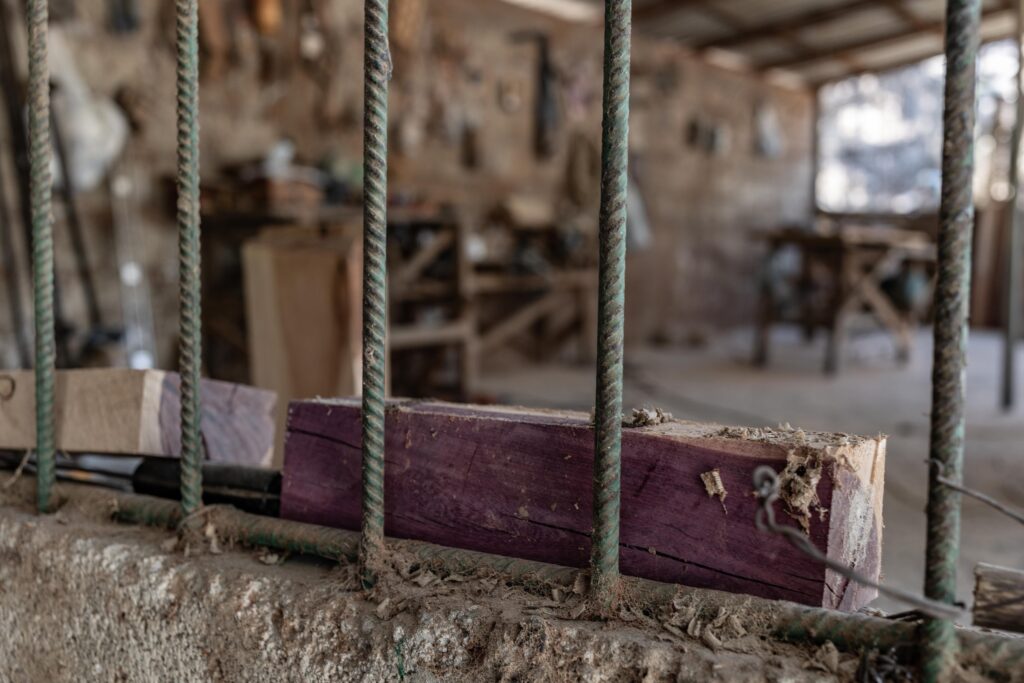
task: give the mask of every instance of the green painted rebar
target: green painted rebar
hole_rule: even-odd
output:
[[[745,622],[776,638],[795,643],[832,643],[842,651],[857,652],[875,647],[880,650],[912,648],[916,637],[914,624],[705,589],[698,589],[627,577],[622,578],[622,590],[634,608],[657,611],[671,605],[672,609],[693,610],[699,619],[707,621],[719,617],[722,611],[746,615]],[[209,506],[202,511],[223,540],[322,557],[330,560],[351,561],[359,554],[361,534],[349,531],[254,515],[228,506]],[[419,542],[392,539],[388,542],[393,549],[438,572],[469,575],[481,572],[494,573],[528,589],[537,588],[549,596],[551,585],[573,586],[579,574],[578,569]],[[106,507],[113,501],[114,517],[122,522],[177,529],[184,518],[181,508],[173,501],[131,494],[114,493],[77,487],[75,495],[92,498]],[[1024,665],[1024,640],[965,631],[957,634],[965,662],[983,671],[997,675],[1018,670]]]
[[[599,279],[598,340],[595,421],[595,449],[593,495],[593,527],[591,563],[593,593],[597,601],[606,608],[614,603],[618,595],[621,468],[621,443],[627,182],[631,23],[632,0],[606,0],[605,11],[601,191],[599,222]]]
[[[1022,52],[1022,40],[1024,36],[1024,2],[1016,0],[1016,24],[1017,70],[1015,76],[1017,99],[1011,141],[1008,179],[1012,195],[1010,215],[1010,231],[1004,289],[1005,295],[1005,317],[1003,331],[1003,373],[1001,387],[1001,403],[1004,410],[1012,410],[1016,400],[1015,355],[1017,341],[1020,335],[1021,275],[1021,249],[1024,244],[1024,227],[1021,220],[1021,212],[1024,208],[1021,204],[1019,162],[1021,147],[1022,127],[1024,123],[1024,56]]]
[[[41,513],[51,510],[55,471],[55,427],[54,416],[55,370],[54,262],[52,198],[49,78],[47,41],[48,29],[48,2],[44,0],[29,0],[27,4],[28,45],[29,51],[28,120],[34,309],[35,323],[35,385],[36,407],[37,508]]]
[[[959,548],[961,494],[938,481],[943,477],[958,483],[962,480],[967,332],[971,252],[974,212],[972,195],[976,57],[979,43],[981,0],[949,0],[947,8],[944,134],[937,279],[935,297],[934,348],[930,445],[930,458],[934,466],[930,468],[927,512],[928,516],[925,591],[927,598],[951,604],[956,602],[956,570]],[[926,681],[949,681],[955,668],[959,642],[952,621],[929,618],[921,626],[921,678]]]
[[[202,506],[202,464],[200,378],[202,360],[201,349],[200,203],[199,188],[199,78],[198,31],[198,0],[176,0],[177,99],[177,220],[179,235],[180,320],[181,432],[181,480],[182,508],[186,514],[192,514]]]
[[[364,206],[362,429],[362,540],[359,553],[362,582],[368,588],[374,584],[375,568],[382,556],[384,543],[384,450],[386,331],[387,130],[388,108],[388,84],[391,68],[388,40],[388,0],[365,0],[364,58]]]

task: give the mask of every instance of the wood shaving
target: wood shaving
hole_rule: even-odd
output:
[[[655,407],[656,408],[641,408],[633,410],[631,418],[623,420],[623,426],[633,428],[652,426],[661,424],[673,421],[673,416],[669,413]]]
[[[728,495],[721,478],[719,469],[715,468],[707,472],[702,473],[700,476],[708,496],[713,498],[718,497],[724,511],[727,512],[724,502]]]
[[[710,627],[704,629],[701,635],[701,641],[713,651],[714,651],[721,647],[722,642],[713,632]]]

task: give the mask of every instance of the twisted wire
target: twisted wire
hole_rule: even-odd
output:
[[[967,329],[971,244],[974,214],[972,198],[976,55],[978,50],[981,0],[949,0],[947,7],[945,107],[937,281],[935,295],[934,347],[930,444],[930,458],[939,465],[930,469],[929,481],[925,592],[928,599],[954,604],[960,527],[960,493],[937,480],[940,475],[958,483],[962,480]],[[949,681],[956,662],[958,642],[952,620],[929,618],[921,626],[921,672],[923,681]]]
[[[775,517],[774,504],[779,498],[779,480],[776,471],[768,466],[760,466],[755,469],[753,476],[754,491],[759,499],[760,504],[755,514],[755,525],[758,530],[774,533],[782,536],[795,547],[829,568],[850,580],[865,586],[873,588],[882,594],[913,606],[922,613],[940,618],[955,619],[965,615],[961,608],[930,600],[898,588],[881,584],[860,573],[843,563],[832,559],[815,546],[807,535],[796,528],[778,523]]]
[[[29,0],[27,6],[28,47],[29,51],[28,116],[31,228],[32,235],[33,283],[35,327],[35,386],[36,408],[37,506],[40,512],[50,511],[52,504],[52,493],[55,480],[55,422],[54,418],[55,366],[54,259],[52,200],[50,108],[47,38],[48,32],[48,3],[44,0]]]
[[[388,42],[388,0],[365,0],[364,105],[364,209],[362,432],[362,534],[359,554],[362,584],[369,588],[375,583],[375,569],[382,557],[384,542],[384,431],[386,303],[386,242],[388,81],[390,77],[391,63]]]
[[[180,333],[179,360],[181,379],[181,479],[182,509],[186,515],[194,513],[202,505],[202,463],[200,385],[201,359],[201,340],[199,150],[199,103],[198,0],[176,0],[177,101],[177,220],[179,235],[179,268],[180,286],[179,297]]]
[[[591,565],[594,596],[599,604],[609,607],[615,602],[618,590],[621,469],[621,443],[625,269],[629,98],[630,76],[631,0],[605,0],[605,15],[602,144],[601,192],[599,222],[599,279],[598,342],[595,419],[595,449],[593,495],[593,527]]]

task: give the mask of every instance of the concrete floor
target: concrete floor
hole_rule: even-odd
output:
[[[805,344],[794,330],[777,329],[772,341],[772,361],[765,370],[750,366],[752,335],[745,331],[721,337],[701,349],[638,349],[627,352],[624,393],[624,411],[646,405],[661,407],[679,418],[747,426],[773,426],[783,423],[810,430],[889,435],[884,513],[886,522],[883,561],[884,581],[914,591],[922,591],[926,524],[925,516],[932,343],[929,330],[919,332],[911,361],[905,366],[897,365],[891,342],[882,334],[870,333],[851,339],[844,355],[842,372],[835,378],[822,374],[824,339]],[[1020,405],[1010,414],[998,409],[1001,343],[997,334],[975,332],[969,341],[965,484],[1018,507],[1024,507],[1024,346],[1018,350]],[[588,410],[593,406],[594,379],[592,368],[569,364],[495,369],[485,374],[481,389],[503,403]],[[963,529],[958,581],[958,596],[970,605],[974,565],[979,561],[1024,568],[1024,527],[980,503],[967,498],[963,508]],[[905,607],[883,598],[876,603],[882,610],[899,611]]]

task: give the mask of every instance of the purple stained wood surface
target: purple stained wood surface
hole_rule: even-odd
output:
[[[386,424],[386,534],[392,536],[570,566],[586,567],[590,551],[593,432],[585,418],[557,413],[509,412],[452,405],[409,402],[388,409]],[[621,570],[628,575],[838,608],[843,599],[825,587],[825,568],[781,539],[758,531],[753,523],[757,504],[752,493],[752,472],[760,464],[785,467],[786,449],[765,444],[706,440],[711,447],[688,443],[654,428],[624,429],[622,455]],[[354,530],[360,526],[360,420],[358,403],[351,401],[291,403],[285,450],[282,516],[289,519]],[[814,514],[810,526],[811,539],[824,551],[829,547],[828,514]],[[717,468],[727,494],[724,501],[709,496],[699,475]],[[823,509],[833,507],[832,476],[824,475],[817,490]],[[796,524],[780,511],[778,518]]]
[[[273,453],[275,430],[274,408],[278,397],[275,392],[244,385],[208,379],[202,379],[200,387],[202,441],[207,459],[213,462],[233,463],[257,467],[269,467]],[[180,415],[180,376],[176,373],[167,372],[163,381],[159,416],[160,436],[164,453],[177,455],[181,452]]]

